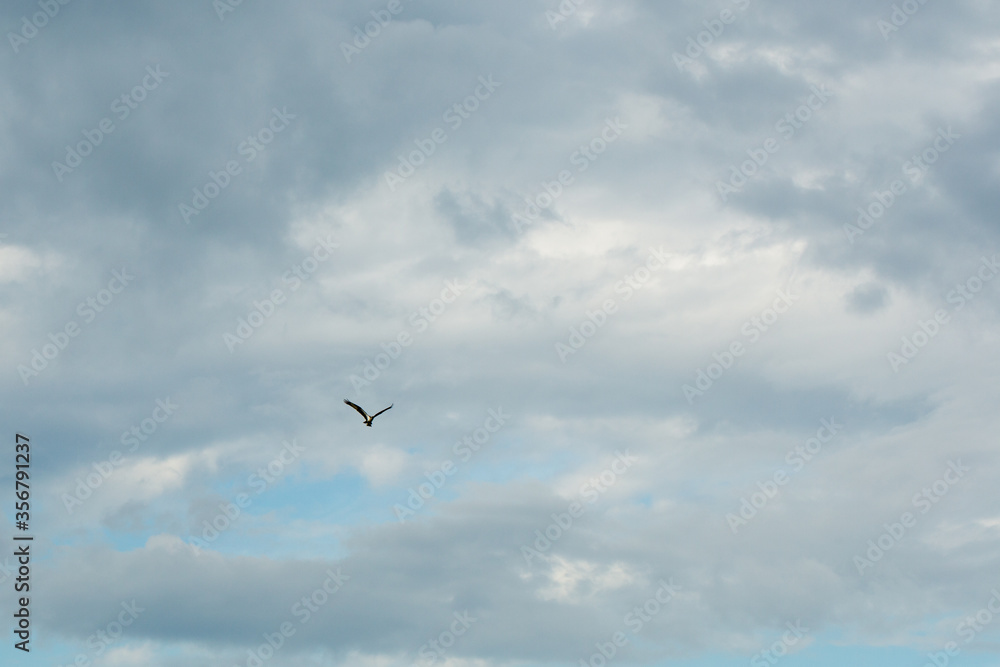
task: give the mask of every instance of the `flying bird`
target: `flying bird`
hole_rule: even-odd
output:
[[[365,425],[371,428],[374,418],[393,407],[392,404],[388,407],[370,416],[359,406],[344,398],[344,403],[352,407],[356,410],[363,416]]]

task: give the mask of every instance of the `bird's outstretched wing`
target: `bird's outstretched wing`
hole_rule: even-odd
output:
[[[393,404],[390,405],[390,406],[378,412],[371,416],[371,419],[373,419],[384,412],[392,408]]]
[[[344,399],[344,403],[350,406],[359,412],[366,420],[369,419],[369,415],[359,406],[353,403],[346,399]]]

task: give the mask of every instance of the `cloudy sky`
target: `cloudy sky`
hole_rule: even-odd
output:
[[[876,2],[573,0],[317,2],[18,0],[0,8],[7,43],[0,50],[0,262],[5,452],[0,572],[7,625],[3,664],[180,667],[662,665],[1000,665],[1000,460],[997,455],[1000,294],[1000,14],[991,0]],[[31,535],[30,655],[14,648],[15,536]],[[16,432],[30,437],[30,509],[26,529],[14,509]],[[373,411],[394,405],[368,429],[344,398]]]

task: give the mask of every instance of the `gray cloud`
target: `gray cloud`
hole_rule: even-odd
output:
[[[891,32],[893,5],[723,2],[714,5],[587,1],[552,24],[558,2],[402,3],[368,43],[353,41],[388,5],[240,4],[220,17],[213,5],[70,3],[0,58],[3,110],[0,126],[0,313],[5,323],[1,392],[13,429],[32,434],[40,632],[60,641],[39,659],[65,665],[132,598],[147,610],[111,650],[115,664],[245,664],[247,654],[338,566],[351,578],[271,663],[410,662],[465,609],[478,619],[446,654],[463,660],[572,662],[586,657],[670,576],[683,588],[621,659],[656,663],[718,651],[747,660],[798,618],[811,628],[802,656],[830,660],[833,635],[861,649],[939,650],[962,617],[985,604],[997,545],[994,478],[996,283],[978,272],[997,250],[996,19],[981,2],[927,3]],[[625,448],[641,459],[533,565],[519,551]],[[831,417],[846,426],[735,534],[726,521]],[[458,469],[411,520],[401,524],[391,511],[449,458]],[[919,521],[863,575],[852,561],[906,510]],[[973,469],[924,515],[912,500],[957,458]],[[513,417],[467,462],[453,448],[500,405]],[[187,544],[243,491],[252,502],[200,553]],[[305,451],[258,495],[250,481],[292,439]],[[70,513],[64,498],[117,450],[124,460]],[[129,451],[129,439],[167,396],[180,407]],[[340,400],[395,407],[368,430]],[[38,3],[4,7],[0,19],[16,35],[39,9]],[[415,150],[422,159],[399,184],[386,180]],[[797,296],[785,312],[774,306],[779,288]],[[927,323],[943,308],[948,318],[931,336]],[[114,271],[135,277],[112,294]],[[623,129],[613,141],[601,136],[610,121]],[[531,201],[538,220],[517,228]],[[441,292],[456,282],[464,287],[450,303]],[[483,76],[501,85],[476,97]],[[645,268],[653,248],[663,266]],[[911,162],[931,154],[926,171]]]

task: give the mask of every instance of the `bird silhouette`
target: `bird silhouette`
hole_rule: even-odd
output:
[[[344,403],[352,407],[356,410],[363,416],[365,425],[371,428],[374,418],[393,407],[393,404],[386,408],[370,416],[359,406],[344,398]]]

